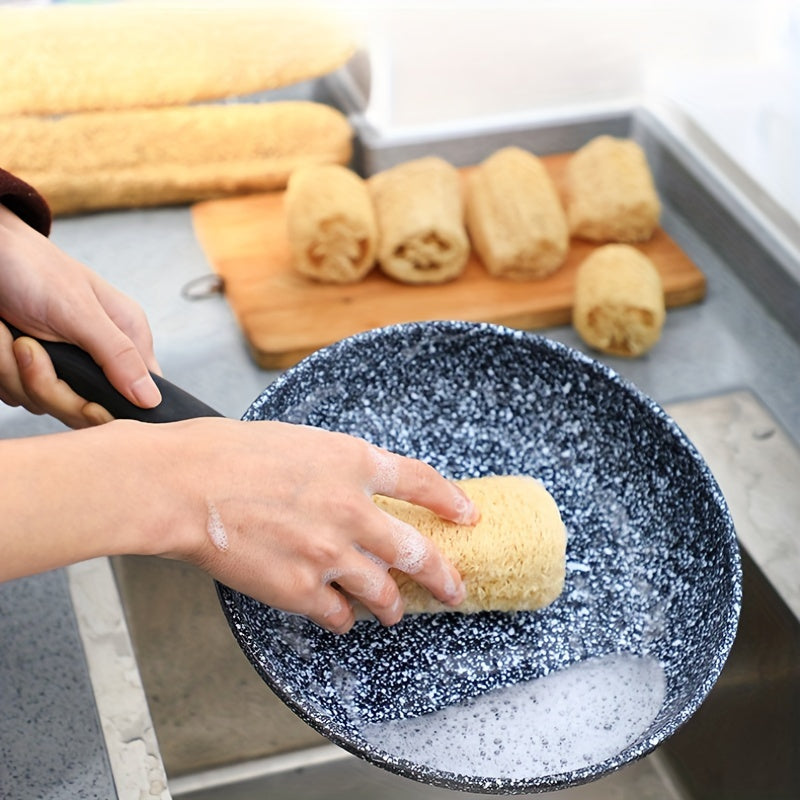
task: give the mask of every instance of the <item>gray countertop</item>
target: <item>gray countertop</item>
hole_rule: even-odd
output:
[[[0,585],[0,798],[114,798],[115,786],[105,747],[67,578],[64,570]],[[210,272],[193,232],[188,208],[103,213],[57,220],[52,237],[61,248],[91,267],[142,304],[149,315],[164,375],[230,417],[239,417],[276,374],[259,370],[252,362],[229,307],[221,295],[200,301],[185,300],[180,291],[188,282]],[[757,396],[795,442],[800,442],[800,346],[752,293],[710,244],[698,238],[677,208],[666,208],[664,227],[680,243],[691,242],[691,255],[708,277],[708,295],[704,303],[670,311],[661,341],[650,354],[639,360],[604,359],[662,405],[746,388]],[[57,422],[3,407],[0,411],[0,437],[26,436],[63,429]],[[579,349],[583,347],[570,327],[560,327],[542,332]]]
[[[80,797],[89,799],[113,797],[115,789],[94,701],[92,686],[87,677],[87,668],[63,570],[0,585],[0,798],[33,798]]]

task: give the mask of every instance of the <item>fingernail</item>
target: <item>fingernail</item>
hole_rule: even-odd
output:
[[[449,603],[454,606],[460,605],[466,597],[466,587],[463,581],[459,581],[448,598]]]
[[[459,489],[454,504],[459,518],[455,521],[460,524],[471,525],[476,523],[480,517],[480,513],[478,508],[469,497]]]
[[[393,625],[402,620],[405,608],[405,604],[402,596],[400,594],[396,599],[389,613],[389,618],[395,620],[388,625]]]
[[[152,408],[158,405],[162,399],[160,392],[150,376],[146,375],[136,380],[131,386],[131,391],[138,405],[143,408]]]
[[[444,600],[447,604],[455,606],[461,603],[464,599],[466,595],[466,588],[463,580],[459,572],[448,563],[442,562],[442,578],[443,580],[442,593]]]
[[[15,348],[15,352],[18,364],[21,369],[27,369],[33,362],[33,350],[27,342],[19,341]]]

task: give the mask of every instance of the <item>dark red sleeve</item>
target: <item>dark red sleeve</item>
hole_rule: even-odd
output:
[[[44,198],[31,186],[0,168],[0,203],[6,207],[29,225],[44,235],[49,235],[52,219],[50,208]]]

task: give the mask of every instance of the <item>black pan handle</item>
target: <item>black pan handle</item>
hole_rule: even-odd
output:
[[[141,408],[129,401],[112,386],[101,369],[87,352],[74,345],[37,339],[50,356],[58,377],[68,383],[75,392],[87,400],[100,404],[114,417],[156,423],[169,422],[201,417],[224,416],[212,408],[162,377],[151,374],[162,395],[162,402],[154,408],[148,409]],[[27,335],[8,323],[0,320],[8,327],[15,339]]]

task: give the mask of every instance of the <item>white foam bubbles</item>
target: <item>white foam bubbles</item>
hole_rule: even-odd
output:
[[[374,474],[370,483],[367,488],[369,494],[373,493],[392,496],[396,490],[399,480],[399,466],[397,458],[388,452],[375,446],[370,446],[370,454],[372,459]]]
[[[385,573],[379,570],[339,568],[332,568],[325,571],[322,576],[322,585],[334,583],[340,584],[350,594],[367,602],[374,602],[379,599],[385,578]]]
[[[392,542],[395,548],[395,557],[393,566],[409,575],[414,575],[421,571],[429,554],[429,540],[424,536],[413,526],[386,513],[390,527]]]
[[[219,513],[215,505],[209,502],[207,505],[207,532],[212,542],[217,549],[223,552],[228,551],[229,543],[227,533]]]
[[[622,653],[588,659],[541,678],[494,690],[464,703],[419,717],[364,725],[361,732],[367,742],[388,754],[442,771],[485,778],[530,779],[572,771],[600,763],[624,750],[646,732],[662,706],[667,682],[657,659]]]

